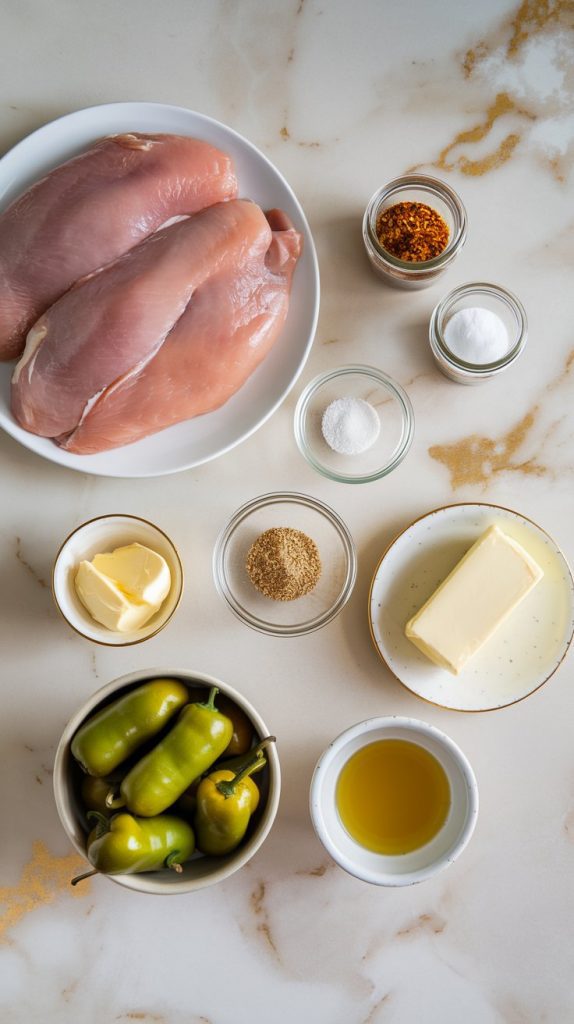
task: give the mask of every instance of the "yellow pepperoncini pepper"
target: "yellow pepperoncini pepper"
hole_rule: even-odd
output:
[[[237,771],[226,769],[215,770],[202,780],[197,791],[197,808],[194,822],[198,849],[206,855],[222,856],[232,852],[240,843],[244,837],[251,817],[258,805],[260,797],[258,788],[249,776],[261,766],[262,757],[259,746],[257,755]],[[273,741],[275,737],[268,737],[267,742]]]

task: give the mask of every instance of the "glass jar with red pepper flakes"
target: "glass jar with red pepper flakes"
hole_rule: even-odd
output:
[[[366,209],[363,221],[363,238],[367,254],[376,273],[388,283],[404,288],[423,288],[433,283],[455,259],[466,239],[467,219],[465,208],[457,193],[444,182],[426,175],[412,175],[394,179],[374,194]]]

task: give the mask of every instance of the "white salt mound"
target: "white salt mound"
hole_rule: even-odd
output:
[[[380,430],[380,421],[376,409],[369,403],[362,399],[349,396],[333,400],[322,414],[322,430],[325,441],[336,453],[347,455],[356,455],[368,450],[377,440]]]
[[[509,351],[509,340],[507,328],[501,318],[492,311],[479,307],[472,307],[459,310],[448,321],[444,329],[444,340],[451,353],[458,358],[470,363],[480,365],[494,362],[502,358]]]

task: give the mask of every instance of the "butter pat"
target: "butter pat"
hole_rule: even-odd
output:
[[[483,645],[542,578],[544,571],[520,544],[494,525],[480,537],[429,599],[405,626],[405,634],[431,661],[455,674],[459,674],[469,660]]]
[[[80,563],[75,579],[75,589],[80,600],[92,617],[111,631],[122,632],[132,632],[142,628],[159,609],[169,592],[171,585],[171,576],[169,568],[162,556],[142,545],[135,543],[117,549],[110,553],[97,554],[91,562],[85,560]]]
[[[123,591],[139,601],[156,607],[157,610],[169,592],[171,581],[170,570],[164,558],[156,552],[138,543],[116,548],[113,552],[97,554],[92,561],[94,568],[104,575],[114,580]]]

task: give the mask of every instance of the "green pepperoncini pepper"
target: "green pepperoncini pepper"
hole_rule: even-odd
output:
[[[196,809],[196,797],[197,789],[201,780],[199,777],[190,785],[178,799],[173,806],[172,810],[176,813],[182,815],[185,820],[192,820]]]
[[[251,817],[257,808],[260,797],[258,788],[250,776],[260,764],[263,755],[259,752],[238,771],[226,769],[216,769],[202,780],[197,791],[197,809],[194,820],[198,849],[206,855],[222,856],[232,852],[240,843],[244,837]],[[274,741],[274,737],[267,737],[264,744]]]
[[[108,796],[107,806],[111,808],[126,806],[135,814],[145,817],[154,817],[172,805],[192,783],[212,765],[228,746],[233,730],[232,722],[216,708],[214,701],[219,688],[212,686],[207,703],[192,703],[183,708],[176,723],[166,736],[130,770],[121,783],[119,795],[113,789]]]
[[[83,806],[87,811],[95,811],[105,814],[109,816],[111,812],[105,802],[111,786],[119,785],[122,777],[113,775],[106,777],[97,777],[89,775],[83,775],[81,782],[81,794]]]
[[[175,816],[163,815],[152,818],[139,819],[127,813],[116,814],[109,820],[97,812],[90,812],[89,816],[98,822],[87,839],[87,856],[95,870],[81,875],[72,880],[72,885],[96,873],[113,874],[139,873],[171,868],[181,873],[181,865],[191,857],[195,848],[195,838],[191,826]]]
[[[105,707],[93,716],[78,729],[71,743],[72,754],[86,773],[99,777],[108,775],[149,739],[155,736],[167,723],[171,717],[187,703],[189,694],[186,685],[175,679],[155,679],[134,689]]]
[[[253,740],[254,732],[253,726],[249,718],[246,714],[234,701],[222,695],[219,700],[219,708],[231,720],[233,727],[233,733],[229,744],[225,752],[230,757],[234,757],[238,755],[242,755],[248,752]]]

